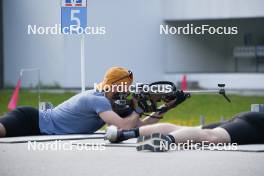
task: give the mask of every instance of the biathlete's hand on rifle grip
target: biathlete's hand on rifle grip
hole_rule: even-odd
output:
[[[132,99],[132,106],[134,110],[138,115],[139,113],[140,118],[144,113],[144,110],[138,106],[138,101],[134,96]]]
[[[176,99],[170,101],[165,104],[161,105],[158,109],[159,114],[163,114],[170,110],[171,109],[175,108],[175,107],[183,102],[189,97],[190,97],[190,94],[189,93],[185,93],[181,90],[182,91],[177,91],[176,94]]]
[[[185,101],[189,96],[190,98],[190,93],[185,93],[181,90],[179,91],[177,91],[176,94],[176,100],[174,104],[173,103],[174,107],[180,104]]]

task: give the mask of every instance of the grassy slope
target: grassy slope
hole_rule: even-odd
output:
[[[250,110],[250,105],[255,103],[264,104],[264,97],[241,96],[233,95],[230,96],[232,103],[228,103],[225,99],[218,95],[194,95],[181,105],[167,113],[166,117],[161,121],[175,123],[183,125],[199,125],[199,116],[202,115],[206,117],[206,123],[210,122],[219,121],[220,117],[223,116],[227,119],[237,113]],[[74,93],[41,93],[41,99],[45,101],[51,101],[55,106],[67,99],[74,95]],[[32,106],[37,107],[38,98],[36,93],[21,90],[19,100],[19,105],[28,105]],[[4,114],[7,110],[7,105],[12,93],[12,90],[0,90],[0,115]]]

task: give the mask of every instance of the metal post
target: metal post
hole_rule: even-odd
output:
[[[200,115],[200,125],[203,125],[201,126],[205,125],[205,117],[202,115]]]
[[[41,101],[40,92],[40,68],[27,68],[25,69],[21,69],[20,72],[20,77],[22,80],[23,73],[26,72],[30,72],[37,71],[38,75],[38,89],[37,87],[38,91],[38,97],[39,105]]]
[[[82,35],[81,38],[81,89],[83,93],[85,90],[85,79],[86,81],[85,74],[85,53],[84,49],[85,51],[84,39],[84,35]]]
[[[220,122],[224,122],[225,120],[224,116],[221,116],[220,118]]]
[[[251,112],[264,112],[264,104],[251,104]]]
[[[39,105],[41,101],[40,92],[40,69],[38,69],[38,95]]]

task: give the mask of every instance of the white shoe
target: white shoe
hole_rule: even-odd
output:
[[[117,142],[118,134],[118,130],[116,126],[110,125],[112,126],[107,127],[105,136],[105,140],[108,140],[113,143],[116,142]]]

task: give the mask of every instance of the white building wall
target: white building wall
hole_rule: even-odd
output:
[[[164,0],[164,19],[169,20],[184,20],[207,19],[212,19],[235,18],[245,18],[260,17],[264,17],[264,0],[249,0],[251,1],[243,0]]]
[[[187,82],[198,82],[200,87],[204,89],[216,89],[218,84],[222,83],[226,84],[226,89],[229,90],[263,90],[264,86],[264,74],[254,73],[210,73],[212,74],[204,73],[188,73],[190,74],[185,74],[187,78]],[[165,80],[170,80],[176,83],[181,81],[184,74],[174,74],[166,73],[164,77]]]
[[[264,18],[259,18],[257,19],[240,19],[218,20],[203,20],[179,21],[168,21],[167,24],[171,26],[185,26],[188,24],[192,24],[195,26],[208,25],[217,27],[218,26],[234,26],[238,27],[238,34],[234,35],[219,35],[215,34],[211,35],[210,34],[198,35],[164,35],[166,42],[165,52],[166,56],[166,72],[170,73],[175,72],[187,73],[190,72],[194,73],[201,72],[235,72],[235,60],[233,56],[233,48],[236,46],[244,46],[244,35],[251,34],[252,38],[251,45],[255,46],[258,45],[264,45]],[[256,58],[245,58],[238,60],[238,72],[256,72]],[[264,62],[259,63],[259,71],[264,72]]]
[[[104,36],[86,36],[85,40],[87,85],[91,86],[95,82],[100,81],[106,69],[116,65],[128,67],[133,71],[137,82],[149,82],[164,79],[170,80],[175,82],[180,80],[182,74],[187,73],[189,81],[199,81],[201,86],[205,88],[211,88],[219,82],[226,82],[230,88],[264,89],[264,74],[235,74],[231,73],[219,74],[188,74],[191,71],[200,71],[204,70],[211,72],[232,71],[234,64],[231,54],[233,45],[242,44],[243,35],[232,38],[224,37],[208,37],[160,36],[159,31],[159,25],[168,22],[182,21],[186,20],[215,19],[214,23],[218,24],[219,20],[225,18],[264,17],[264,1],[258,0],[247,1],[239,0],[225,0],[221,1],[213,0],[132,0],[88,0],[88,25],[93,26],[106,26],[108,33]],[[41,68],[41,80],[43,84],[53,84],[57,82],[63,87],[80,87],[80,42],[77,36],[39,36],[27,35],[27,25],[32,24],[49,26],[60,23],[60,0],[3,0],[4,12],[4,78],[6,86],[16,84],[20,68],[37,67]],[[255,35],[257,40],[263,38],[263,26],[248,24],[250,31]],[[23,85],[28,86],[38,79],[35,73],[28,74],[24,76]]]
[[[252,34],[252,45],[264,45],[264,18],[253,18],[251,19],[205,20],[167,21],[170,26],[185,26],[187,23],[197,25],[208,24],[212,26],[237,26],[240,32],[236,35],[177,35],[166,35],[165,63],[165,74],[164,79],[176,82],[181,81],[182,75],[186,74],[189,82],[198,82],[202,88],[216,88],[218,83],[226,83],[228,89],[264,89],[264,60],[262,57],[258,69],[260,72],[256,74],[256,58],[243,58],[238,59],[238,74],[235,70],[235,59],[233,56],[233,48],[236,46],[244,46],[244,34]]]
[[[88,22],[89,26],[106,26],[107,34],[103,36],[86,36],[85,40],[87,85],[92,86],[94,82],[100,81],[103,76],[106,69],[112,66],[124,66],[131,69],[135,74],[136,81],[153,81],[162,79],[162,66],[163,48],[164,44],[162,38],[159,34],[159,26],[162,22],[162,16],[161,1],[145,0],[110,0],[88,0]],[[5,85],[15,85],[21,68],[38,67],[41,69],[41,80],[43,84],[53,84],[56,82],[65,87],[76,87],[80,86],[80,43],[78,37],[74,36],[39,36],[27,35],[27,24],[33,24],[49,26],[60,23],[60,0],[4,0],[4,31],[5,75]],[[26,74],[23,83],[24,86],[31,84],[32,80],[36,80],[36,75],[32,74]]]

